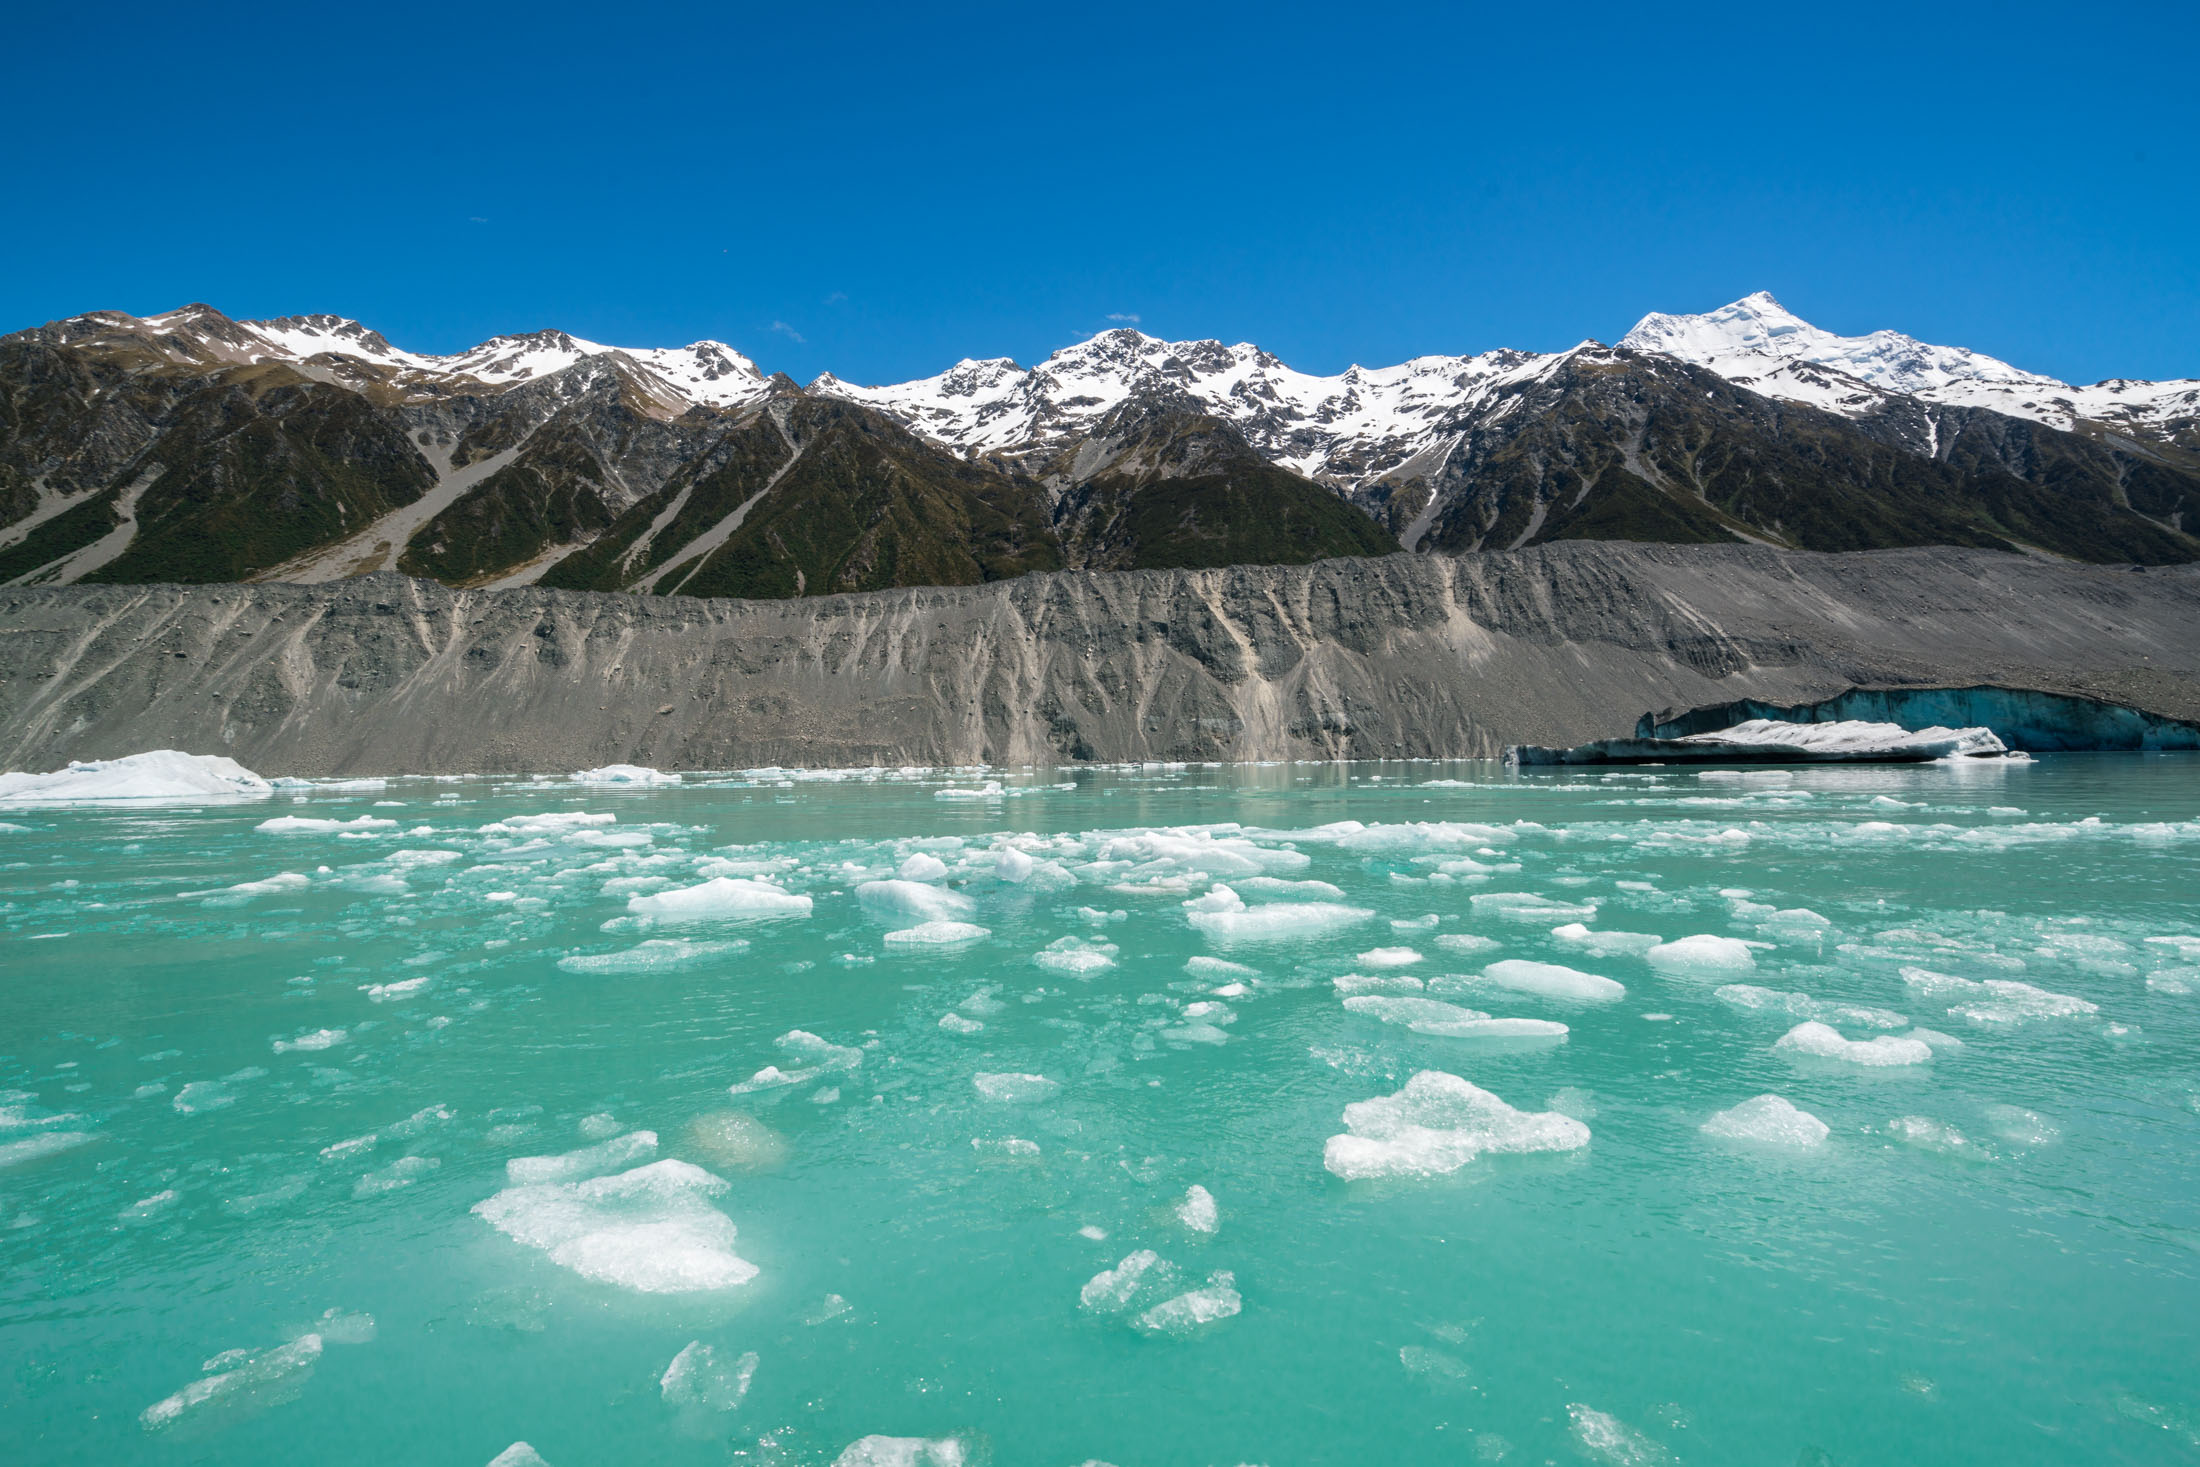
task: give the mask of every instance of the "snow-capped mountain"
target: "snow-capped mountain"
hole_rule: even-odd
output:
[[[365,373],[407,393],[444,393],[506,387],[542,380],[589,360],[605,359],[638,371],[647,383],[678,404],[733,408],[761,399],[767,389],[766,378],[753,361],[726,344],[707,340],[676,348],[620,348],[584,340],[556,330],[495,337],[459,354],[437,356],[404,351],[359,322],[327,314],[235,321],[206,306],[194,305],[138,319],[119,312],[94,312],[61,324],[73,339],[123,335],[140,337],[187,364],[282,362],[312,374],[355,380]]]
[[[2089,423],[2163,437],[2200,415],[2200,380],[2149,382],[2117,380],[2077,387],[1964,348],[1928,344],[1889,329],[1846,338],[1805,322],[1761,290],[1713,311],[1695,315],[1647,314],[1618,344],[1626,350],[1660,353],[1701,366],[1765,395],[1855,416],[1882,408],[1891,394],[1941,405],[1982,408],[2071,430]]]
[[[1946,543],[2145,565],[2200,561],[2200,382],[2064,384],[1972,352],[1882,332],[1852,339],[1817,329],[1760,293],[1703,315],[1649,315],[1615,347],[1588,342],[1551,354],[1501,350],[1318,375],[1297,371],[1257,346],[1106,331],[1027,367],[1006,359],[968,360],[917,382],[861,387],[826,374],[802,389],[717,341],[676,348],[616,348],[553,330],[497,337],[447,357],[405,351],[361,323],[328,314],[237,322],[202,304],[146,317],[98,311],[0,338],[0,582],[332,579],[392,568],[457,585],[776,596],[960,582],[1064,565],[1101,568],[1277,563],[1390,551],[1508,551],[1566,538],[1760,544],[1821,552]]]
[[[856,386],[825,374],[808,390],[864,403],[888,414],[923,436],[967,454],[999,453],[1015,457],[1054,448],[1083,434],[1123,404],[1137,398],[1181,395],[1236,427],[1265,458],[1309,478],[1351,491],[1442,451],[1453,419],[1545,371],[1564,355],[1498,350],[1471,357],[1425,356],[1383,369],[1354,366],[1332,377],[1298,372],[1253,344],[1212,341],[1171,342],[1122,328],[1063,349],[1029,370],[1007,359],[966,360],[933,377],[887,386]]]

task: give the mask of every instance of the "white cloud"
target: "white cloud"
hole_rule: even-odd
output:
[[[806,338],[793,327],[782,321],[774,320],[768,328],[771,332],[782,334],[799,344],[806,343]]]
[[[1108,321],[1133,325],[1141,324],[1141,315],[1134,313],[1112,313],[1106,316]]]

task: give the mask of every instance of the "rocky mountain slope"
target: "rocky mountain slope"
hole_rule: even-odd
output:
[[[1489,755],[1512,741],[1562,745],[1626,732],[1641,711],[1751,699],[1793,704],[1853,686],[1995,684],[2112,699],[2178,718],[2200,717],[2200,567],[2141,573],[1954,548],[1823,556],[1760,547],[1567,543],[1471,556],[1401,555],[1299,566],[1034,575],[980,585],[762,601],[445,587],[389,574],[324,585],[33,587],[0,592],[0,767],[35,769],[162,746],[229,755],[268,775],[573,770],[620,760],[669,768]]]
[[[647,351],[611,348],[553,331],[499,338],[450,357],[409,354],[360,324],[325,315],[239,323],[201,305],[144,319],[103,311],[0,338],[0,583],[323,581],[392,568],[457,586],[543,585],[717,595],[792,596],[910,584],[971,584],[1049,567],[1146,568],[1281,563],[1392,550],[1504,549],[1581,538],[1846,549],[1941,543],[2152,565],[2200,559],[2200,382],[2068,387],[1978,355],[1885,332],[1847,339],[1809,327],[1760,294],[1703,316],[1649,316],[1616,347],[1439,357],[1321,377],[1296,372],[1257,348],[1106,332],[1026,369],[1006,360],[965,362],[934,378],[877,388],[822,377],[803,389],[718,342]]]

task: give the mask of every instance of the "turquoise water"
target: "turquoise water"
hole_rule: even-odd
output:
[[[486,1463],[519,1440],[559,1467],[660,1463],[2132,1463],[2200,1461],[2200,758],[2072,755],[1987,767],[1509,777],[1488,764],[1146,769],[975,778],[915,773],[827,780],[763,773],[640,790],[482,779],[285,790],[272,800],[192,809],[7,811],[0,839],[0,1430],[13,1463]]]

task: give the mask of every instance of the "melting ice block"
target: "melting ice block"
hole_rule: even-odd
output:
[[[735,1252],[736,1226],[707,1200],[728,1190],[725,1180],[683,1161],[661,1160],[622,1173],[575,1182],[511,1186],[476,1205],[473,1212],[517,1242],[543,1251],[556,1263],[584,1277],[642,1293],[663,1294],[721,1290],[747,1284],[760,1270]]]
[[[108,760],[71,762],[66,768],[46,773],[0,772],[0,806],[24,807],[127,802],[205,803],[264,798],[272,794],[270,783],[228,757],[193,755],[174,750],[159,750]]]
[[[1905,985],[1919,998],[1936,1002],[1955,1000],[1945,1012],[1981,1024],[2011,1025],[2032,1021],[2089,1017],[2098,1012],[2098,1005],[2078,997],[2053,992],[2023,982],[2001,979],[1972,980],[1906,965],[1899,970]]]
[[[633,974],[666,971],[703,963],[713,958],[745,950],[750,945],[746,939],[710,941],[683,939],[651,939],[624,951],[602,954],[565,956],[558,961],[558,968],[570,972],[596,974]],[[386,995],[369,994],[379,999]],[[387,989],[403,985],[386,985]]]
[[[242,1409],[275,1404],[292,1396],[323,1353],[323,1337],[309,1332],[279,1347],[257,1351],[239,1349],[222,1354],[207,1362],[207,1374],[141,1412],[140,1423],[148,1431],[162,1431],[186,1419],[221,1408]]]
[[[577,772],[571,776],[573,783],[604,786],[649,787],[677,785],[683,781],[679,773],[667,773],[648,767],[629,764],[613,764],[597,768]]]
[[[1953,729],[1937,726],[1911,731],[1897,724],[1859,721],[1800,723],[1755,718],[1721,729],[1675,739],[1631,738],[1600,740],[1566,749],[1524,745],[1507,748],[1507,761],[1519,765],[1601,764],[1926,762],[1945,758],[2006,756],[2007,746],[1987,727]]]
[[[1420,997],[1364,994],[1343,999],[1345,1010],[1406,1027],[1417,1033],[1446,1038],[1555,1038],[1567,1035],[1569,1026],[1552,1021],[1520,1018],[1502,1018],[1442,1001]]]
[[[1040,1074],[1004,1072],[982,1072],[973,1076],[973,1085],[981,1098],[991,1102],[1013,1104],[1035,1104],[1051,1099],[1060,1089],[1060,1083]]]
[[[1723,1139],[1794,1148],[1812,1148],[1824,1142],[1831,1130],[1823,1121],[1776,1094],[1763,1094],[1713,1115],[1699,1127],[1703,1134]]]
[[[953,1437],[933,1439],[871,1435],[852,1443],[835,1458],[832,1467],[965,1467],[970,1454],[962,1441]]]
[[[671,922],[708,921],[748,921],[809,916],[813,907],[811,896],[791,893],[771,882],[754,878],[714,877],[697,885],[628,898],[629,912]]]
[[[968,922],[937,920],[921,923],[914,927],[885,933],[881,941],[890,946],[920,948],[938,948],[963,946],[980,941],[991,935],[990,929]]]
[[[1454,1172],[1484,1153],[1576,1150],[1589,1142],[1590,1132],[1581,1122],[1556,1112],[1524,1113],[1460,1077],[1438,1071],[1421,1071],[1394,1094],[1347,1105],[1342,1113],[1347,1132],[1329,1138],[1324,1151],[1324,1167],[1342,1179],[1355,1180],[1389,1177],[1431,1177]]]
[[[1685,974],[1694,973],[1714,974],[1754,970],[1755,960],[1749,944],[1741,940],[1706,933],[1656,944],[1644,956],[1653,967],[1669,973]]]
[[[859,903],[870,915],[891,918],[912,917],[921,922],[965,920],[975,911],[975,903],[957,892],[912,879],[897,878],[860,883],[855,890]]]
[[[1273,903],[1250,908],[1230,886],[1217,884],[1201,897],[1184,902],[1188,921],[1205,936],[1215,941],[1247,943],[1302,940],[1335,932],[1375,918],[1375,911],[1331,902]]]
[[[1773,1047],[1778,1050],[1872,1067],[1893,1067],[1924,1063],[1932,1059],[1933,1047],[1923,1039],[1882,1034],[1867,1040],[1849,1040],[1829,1025],[1818,1021],[1807,1021],[1792,1028]]]
[[[1483,982],[1499,988],[1564,1001],[1599,1003],[1614,1002],[1624,998],[1627,990],[1617,981],[1556,964],[1524,960],[1500,960],[1484,967],[1481,977]]]

